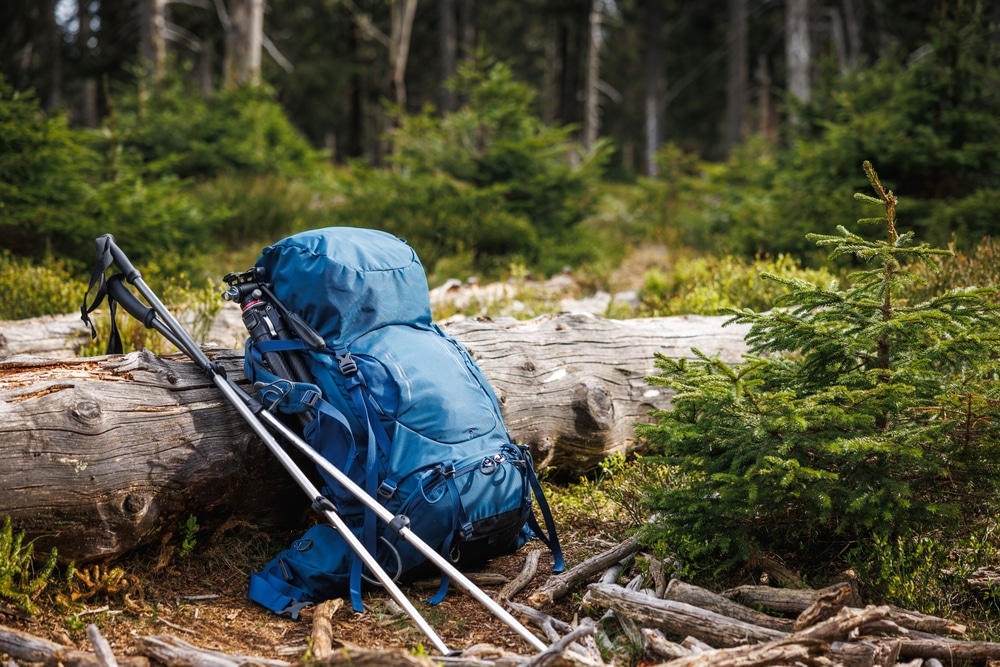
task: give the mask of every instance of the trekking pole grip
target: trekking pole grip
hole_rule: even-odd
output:
[[[142,323],[147,328],[153,328],[153,321],[156,316],[155,310],[141,302],[123,283],[124,274],[113,274],[107,281],[108,294],[116,301],[133,317]]]
[[[112,234],[108,233],[97,238],[96,243],[99,256],[106,252],[110,253],[113,262],[122,272],[129,283],[134,283],[136,279],[141,278],[141,273],[134,267],[129,259],[122,250],[118,247]]]

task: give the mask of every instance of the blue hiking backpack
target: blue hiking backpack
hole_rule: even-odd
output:
[[[289,316],[303,319],[323,340],[309,344],[292,336],[257,342],[247,339],[244,367],[263,404],[280,413],[300,416],[305,441],[395,515],[408,517],[413,533],[459,567],[476,567],[495,556],[513,552],[534,535],[551,548],[556,572],[564,565],[552,518],[526,449],[513,443],[504,425],[498,401],[485,376],[463,346],[432,323],[428,286],[423,268],[413,249],[402,240],[381,231],[355,228],[328,228],[296,234],[264,249],[252,272],[266,283]],[[364,574],[361,562],[332,527],[319,523],[250,578],[249,597],[272,611],[295,618],[303,605],[349,594],[355,610],[360,611]],[[326,498],[388,573],[405,578],[423,575],[428,564],[419,551],[383,524],[320,468]],[[294,359],[311,377],[293,381],[274,372],[274,354]],[[537,500],[546,528],[543,532],[533,512],[532,496]],[[433,603],[443,598],[449,583],[445,575]],[[270,305],[244,304],[245,322],[248,309]]]

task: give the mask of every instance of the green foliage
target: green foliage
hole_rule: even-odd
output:
[[[641,301],[638,314],[642,316],[663,316],[683,314],[697,314],[714,315],[725,309],[743,307],[761,311],[770,309],[787,290],[782,283],[762,277],[766,275],[778,276],[784,280],[800,280],[829,285],[835,278],[825,270],[803,269],[798,261],[787,255],[781,255],[774,259],[759,258],[751,262],[729,255],[723,257],[710,256],[678,260],[666,271],[652,268],[645,273],[640,295]]]
[[[180,550],[178,554],[180,558],[184,558],[190,555],[193,551],[197,544],[196,534],[199,529],[195,515],[191,515],[181,524],[182,540]]]
[[[0,231],[3,235],[3,247],[18,255],[40,258],[52,253],[60,254],[68,249],[62,241],[62,235],[85,222],[80,204],[91,192],[90,173],[96,166],[96,157],[81,144],[60,115],[46,116],[40,109],[37,101],[31,94],[16,92],[0,77]]]
[[[459,110],[440,117],[430,111],[399,118],[399,127],[392,132],[397,187],[417,196],[417,188],[430,188],[422,215],[438,224],[410,241],[435,236],[442,240],[457,236],[453,250],[472,249],[478,263],[492,256],[491,265],[504,266],[516,257],[549,273],[593,255],[585,239],[579,237],[579,224],[595,210],[593,192],[608,156],[605,144],[585,155],[571,142],[572,129],[547,126],[531,112],[533,93],[529,87],[514,80],[511,70],[502,62],[483,66],[480,61],[463,63],[454,83],[457,92],[467,94],[469,102]]]
[[[879,155],[885,166],[883,179],[897,190],[912,193],[900,210],[914,231],[931,243],[942,246],[954,238],[957,249],[966,249],[993,231],[1000,212],[1000,127],[992,120],[1000,114],[1000,43],[995,38],[996,27],[986,3],[970,0],[942,5],[921,48],[911,55],[885,48],[885,54],[875,65],[823,78],[810,103],[792,111],[797,120],[785,127],[787,141],[777,146],[752,137],[723,163],[706,163],[668,143],[658,152],[659,179],[641,182],[647,196],[636,201],[634,215],[643,223],[647,237],[670,243],[682,243],[701,251],[730,252],[746,258],[764,255],[790,254],[809,264],[827,259],[805,237],[820,221],[833,227],[853,224],[853,215],[841,203],[866,183],[855,168],[867,155]]]
[[[116,158],[141,165],[141,172],[148,177],[206,178],[230,172],[258,175],[306,176],[319,166],[321,158],[295,130],[268,90],[259,86],[246,86],[218,92],[208,98],[186,87],[180,77],[171,77],[152,93],[140,87],[123,95],[112,118],[104,150],[120,153]]]
[[[647,540],[666,543],[698,568],[726,567],[763,553],[796,554],[815,563],[838,556],[850,545],[868,545],[875,534],[893,540],[935,529],[947,538],[993,514],[1000,478],[997,446],[1000,427],[1000,387],[997,382],[1000,312],[991,302],[997,289],[957,287],[920,302],[908,302],[903,295],[918,278],[912,267],[948,254],[925,244],[911,245],[912,233],[900,234],[896,227],[896,199],[866,162],[865,167],[878,198],[860,196],[884,207],[884,215],[863,220],[883,229],[884,240],[869,241],[841,227],[837,235],[810,237],[834,257],[849,255],[866,267],[850,276],[848,286],[813,284],[803,280],[768,276],[790,289],[767,314],[737,309],[731,321],[752,325],[747,339],[751,354],[734,366],[700,354],[694,361],[656,358],[660,373],[649,382],[674,390],[673,410],[655,412],[655,424],[637,425],[637,433],[652,442],[664,465],[675,467],[684,483],[671,488],[650,488],[649,505],[658,518],[646,531]]]
[[[198,184],[194,189],[193,195],[207,211],[213,211],[212,238],[226,251],[253,245],[264,246],[298,231],[329,225],[329,218],[323,206],[317,205],[318,191],[307,181],[274,174],[255,176],[244,174],[225,174]]]
[[[24,258],[15,257],[6,250],[0,250],[0,293],[12,296],[0,302],[0,320],[14,320],[40,316],[69,313],[79,309],[86,286],[83,280],[70,270],[65,262],[51,259],[34,263]]]
[[[40,569],[36,571],[33,559],[33,543],[24,544],[24,532],[14,533],[11,519],[8,515],[0,528],[0,597],[12,602],[25,613],[33,614],[37,609],[35,601],[49,584],[56,565],[57,554],[54,548]]]
[[[841,204],[846,193],[861,186],[853,167],[867,155],[878,155],[886,166],[884,178],[894,189],[914,194],[902,211],[920,237],[943,246],[954,232],[970,243],[993,231],[1000,208],[1000,129],[994,121],[1000,111],[1000,71],[997,67],[998,49],[991,9],[983,2],[969,0],[942,5],[941,14],[930,22],[929,44],[907,60],[895,52],[869,69],[858,70],[825,91],[820,91],[806,114],[790,151],[784,156],[781,173],[774,180],[777,216],[769,231],[776,234],[774,250],[808,250],[788,235],[802,236],[820,219],[832,225],[851,223]]]

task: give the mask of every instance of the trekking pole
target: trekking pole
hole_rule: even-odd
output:
[[[442,655],[448,655],[450,650],[440,637],[410,602],[373,555],[369,553],[335,510],[333,504],[321,494],[261,421],[261,415],[271,424],[280,423],[261,403],[228,379],[223,368],[208,358],[143,280],[126,255],[118,247],[109,233],[97,239],[99,252],[109,252],[113,264],[122,271],[123,278],[107,280],[108,293],[128,312],[147,327],[157,330],[202,369],[274,455],[299,486],[313,501],[313,508],[326,518],[390,594],[425,634]],[[143,305],[123,283],[123,279],[134,286],[150,306]]]

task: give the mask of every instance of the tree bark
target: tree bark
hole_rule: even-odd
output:
[[[458,43],[454,0],[438,0],[439,18],[440,78],[440,94],[439,111],[443,114],[454,111],[456,107],[454,91],[446,85],[455,73],[455,66]]]
[[[139,4],[140,22],[140,36],[141,52],[146,65],[149,69],[148,74],[153,81],[159,81],[165,73],[166,55],[165,22],[165,0],[141,0]]]
[[[8,516],[34,542],[36,554],[42,555],[57,547],[61,559],[82,563],[115,557],[151,539],[156,532],[173,533],[182,519],[193,514],[206,526],[215,514],[221,520],[235,514],[261,525],[287,522],[290,512],[300,513],[304,504],[293,501],[289,481],[213,384],[191,362],[141,352],[121,357],[93,358],[67,362],[18,358],[0,363],[0,516]],[[233,376],[240,375],[242,356],[230,350],[211,355]]]
[[[260,82],[261,51],[263,42],[263,0],[230,0],[230,8],[227,14],[222,0],[215,0],[221,20],[226,31],[226,51],[224,69],[226,77],[226,85],[232,86],[247,83],[256,84]]]
[[[395,101],[401,113],[405,113],[407,98],[405,84],[405,72],[407,64],[417,0],[393,0],[391,6],[392,25],[389,52],[392,88],[394,92]]]
[[[590,150],[595,144],[598,136],[600,120],[599,115],[599,88],[600,66],[600,53],[602,45],[601,26],[602,22],[603,0],[593,0],[592,6],[589,17],[589,37],[587,55],[585,104],[583,135],[583,144],[585,149]]]
[[[10,515],[35,543],[39,554],[57,546],[62,558],[85,562],[115,557],[151,539],[157,531],[171,532],[192,513],[206,527],[213,518],[245,517],[261,525],[282,523],[304,511],[307,502],[236,412],[196,366],[181,356],[157,357],[145,351],[128,355],[64,360],[12,357],[0,362],[0,516]],[[651,388],[643,378],[654,372],[653,353],[687,356],[693,346],[731,359],[744,349],[739,327],[720,328],[724,318],[669,318],[617,321],[586,315],[561,314],[523,322],[512,320],[467,320],[447,325],[444,329],[469,348],[499,395],[508,428],[515,440],[531,445],[539,468],[553,466],[558,474],[577,476],[613,452],[629,453],[639,449],[631,427],[651,409],[669,407],[669,393]],[[241,351],[207,349],[236,383],[243,382]],[[16,338],[11,331],[26,323],[3,323],[0,327],[8,345]],[[229,346],[246,335],[216,327]],[[26,322],[28,326],[53,325],[52,319]]]
[[[656,160],[656,154],[659,148],[663,134],[662,124],[663,72],[663,50],[661,42],[662,30],[662,6],[658,0],[654,0],[647,3],[646,13],[644,67],[644,109],[645,129],[644,160],[645,174],[654,179],[658,174],[658,166]]]
[[[726,119],[726,155],[731,154],[732,150],[742,142],[744,135],[745,115],[747,104],[748,56],[748,25],[746,0],[728,0],[728,37]]]
[[[786,34],[787,90],[793,97],[802,102],[808,102],[810,98],[811,43],[809,29],[809,0],[787,0],[786,17]]]

